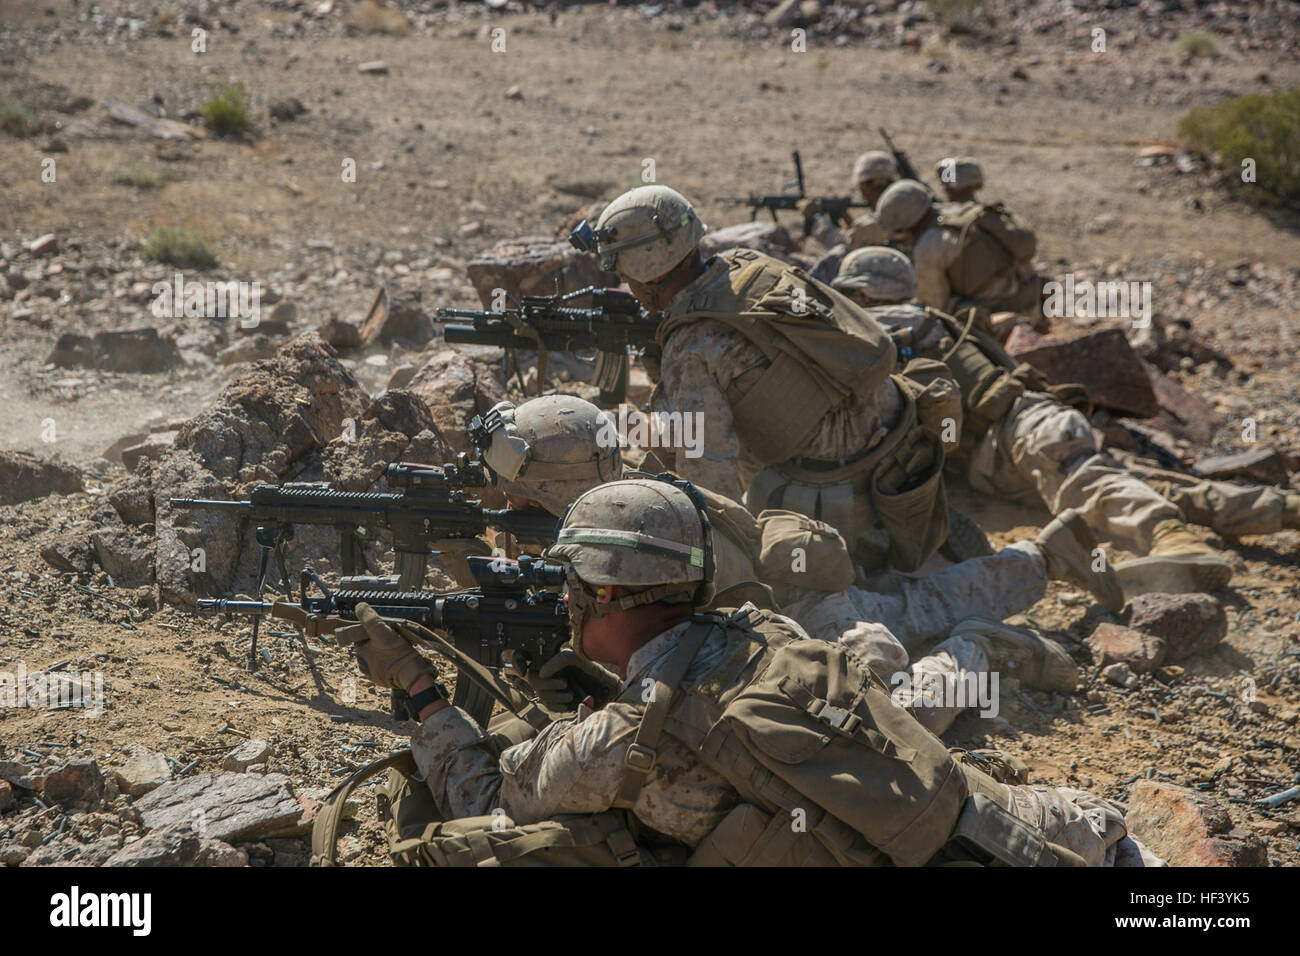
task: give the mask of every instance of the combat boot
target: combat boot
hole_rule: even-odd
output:
[[[1027,688],[1062,692],[1073,691],[1079,683],[1080,675],[1077,665],[1061,645],[1029,629],[1014,627],[1004,623],[973,616],[960,622],[950,636],[981,645],[987,658],[989,671],[1016,678]]]
[[[1068,509],[1056,517],[1040,531],[1034,541],[1046,559],[1046,573],[1050,579],[1064,581],[1083,587],[1093,594],[1104,607],[1113,612],[1119,612],[1125,604],[1124,592],[1114,570],[1104,561],[1100,571],[1095,570],[1097,542],[1093,533],[1084,520],[1082,513],[1074,509]]]
[[[1286,495],[1282,516],[1282,527],[1285,529],[1300,530],[1300,494]]]
[[[1125,593],[1130,596],[1149,592],[1178,593],[1214,591],[1227,586],[1231,579],[1233,571],[1231,563],[1195,536],[1181,519],[1171,518],[1159,522],[1153,531],[1152,543],[1147,556],[1118,564],[1115,569]]]

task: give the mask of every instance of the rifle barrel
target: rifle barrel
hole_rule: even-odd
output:
[[[168,500],[172,507],[187,509],[242,511],[250,510],[253,506],[252,501],[236,501],[178,498],[172,498]]]

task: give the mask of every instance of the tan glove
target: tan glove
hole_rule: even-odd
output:
[[[541,665],[540,669],[526,672],[523,679],[548,710],[562,712],[576,709],[577,702],[588,697],[593,697],[598,706],[616,695],[620,682],[616,676],[596,663],[582,660],[571,648],[565,648]]]
[[[412,645],[398,634],[366,603],[360,603],[355,607],[359,625],[338,629],[335,633],[335,639],[339,644],[355,643],[359,669],[377,685],[407,691],[419,676],[426,674],[437,677],[435,669]]]

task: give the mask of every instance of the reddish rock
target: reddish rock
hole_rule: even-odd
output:
[[[1149,363],[1142,361],[1142,365],[1158,404],[1158,419],[1153,424],[1177,436],[1198,444],[1208,443],[1214,426],[1218,423],[1220,416],[1209,404]]]
[[[1172,866],[1204,866],[1227,867],[1268,865],[1266,849],[1257,836],[1249,831],[1234,827],[1226,809],[1207,795],[1195,790],[1141,779],[1135,786],[1129,800],[1126,818],[1129,833]]]
[[[14,451],[0,451],[0,505],[13,504],[47,496],[51,494],[71,494],[82,491],[82,478],[79,470],[71,466],[38,458],[27,453]]]
[[[501,289],[515,299],[522,295],[552,295],[557,291],[570,292],[589,286],[608,288],[620,286],[621,280],[617,274],[600,270],[595,256],[578,251],[566,241],[543,236],[528,236],[498,242],[492,249],[477,256],[468,263],[466,269],[469,280],[478,294],[483,309],[495,309],[495,290]]]
[[[439,432],[454,452],[471,451],[465,429],[473,415],[483,413],[505,398],[504,391],[491,367],[471,361],[464,353],[449,349],[433,355],[411,380],[407,390],[426,402]]]
[[[177,431],[161,431],[149,434],[140,442],[122,450],[121,459],[128,471],[135,471],[138,464],[142,459],[159,460],[174,445]]]
[[[1232,455],[1209,457],[1199,460],[1195,465],[1196,472],[1207,478],[1223,480],[1242,478],[1270,485],[1285,486],[1289,479],[1287,464],[1278,450],[1269,445]]]
[[[42,793],[47,802],[53,802],[68,806],[79,804],[85,805],[95,803],[103,793],[105,780],[94,760],[81,760],[72,762],[45,775]]]
[[[0,780],[0,813],[9,809],[14,805],[15,799],[13,786],[9,782],[4,780]]]
[[[1027,362],[1042,372],[1050,384],[1083,384],[1093,403],[1121,414],[1144,418],[1154,416],[1161,409],[1142,362],[1133,350],[1123,331],[1115,328],[1104,329],[1073,338],[1048,335],[1029,347],[1015,345],[1018,328],[1008,343],[1008,351],[1016,360]]]
[[[1128,628],[1163,639],[1166,646],[1166,659],[1173,663],[1208,652],[1218,645],[1227,635],[1227,618],[1223,605],[1211,595],[1200,593],[1173,594],[1149,593],[1132,598],[1128,611]]]
[[[421,347],[433,339],[437,333],[436,327],[422,303],[422,295],[419,290],[380,287],[359,330],[360,345],[366,346],[374,342],[384,343],[398,341]]]
[[[1166,643],[1163,638],[1127,627],[1106,622],[1099,625],[1088,639],[1094,659],[1101,667],[1121,662],[1127,664],[1134,673],[1149,673],[1159,668],[1166,655]]]

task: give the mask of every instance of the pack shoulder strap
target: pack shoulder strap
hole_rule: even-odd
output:
[[[632,809],[640,791],[657,760],[657,749],[666,720],[678,693],[678,688],[692,662],[706,639],[720,623],[713,620],[696,620],[686,630],[664,669],[653,687],[652,696],[645,709],[634,739],[627,752],[621,785],[613,806],[622,809]]]
[[[410,776],[418,771],[410,747],[400,751],[375,761],[357,770],[330,793],[322,803],[312,829],[312,853],[310,865],[314,867],[336,866],[337,845],[337,832],[347,800],[358,785],[374,776],[393,767]]]

